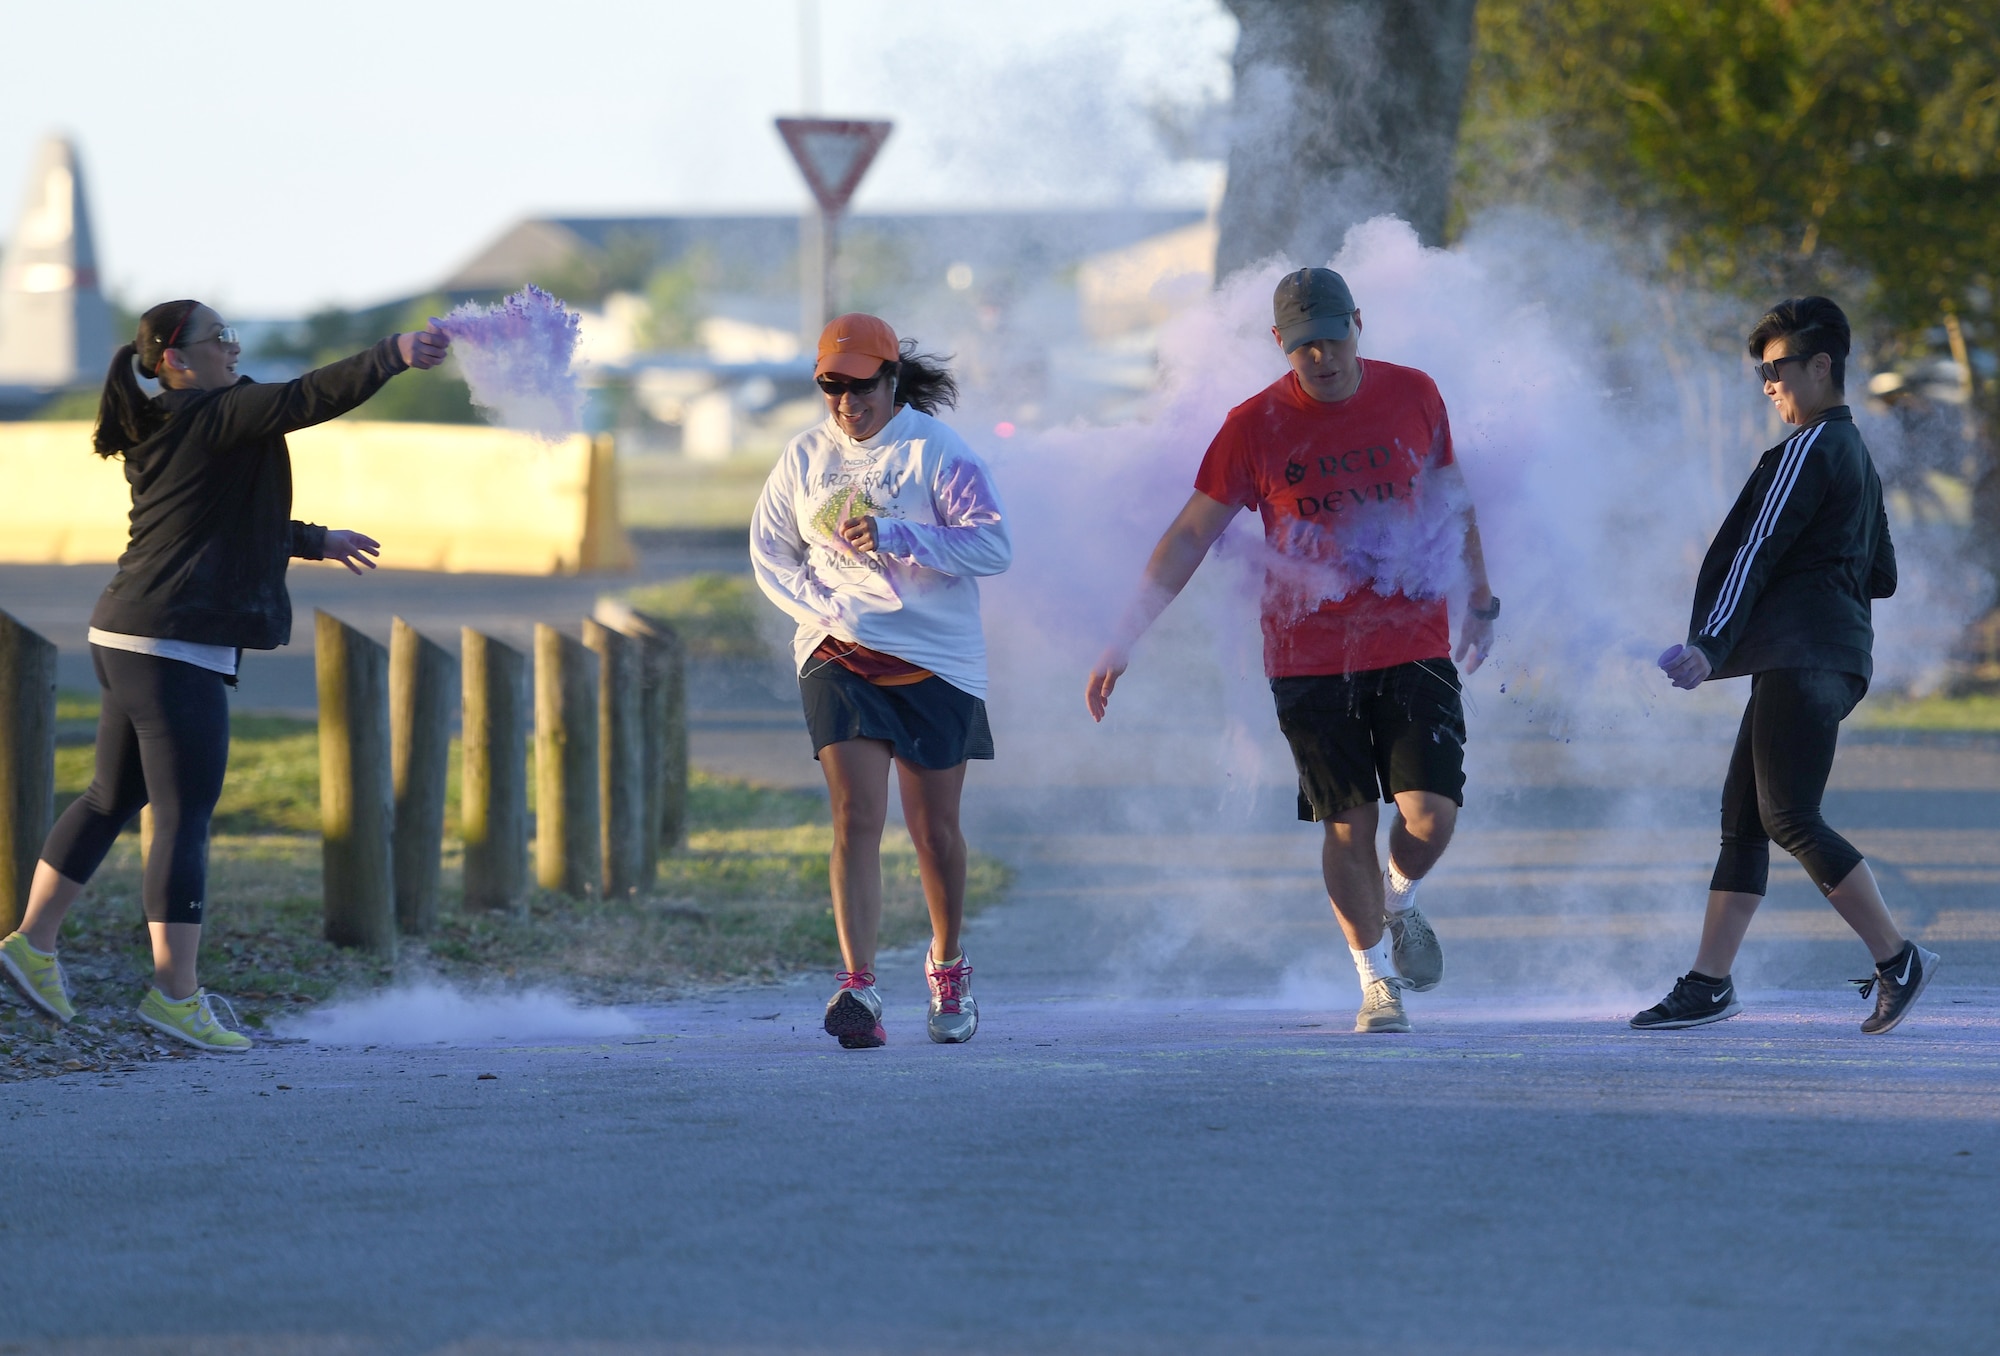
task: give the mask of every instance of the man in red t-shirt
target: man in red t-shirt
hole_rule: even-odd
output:
[[[1357,1031],[1408,1031],[1400,990],[1428,991],[1442,979],[1442,952],[1413,895],[1450,840],[1463,796],[1464,719],[1449,630],[1448,597],[1464,602],[1456,658],[1472,672],[1489,652],[1499,604],[1488,585],[1472,506],[1454,457],[1445,408],[1433,381],[1421,371],[1357,356],[1362,317],[1343,278],[1327,268],[1289,273],[1276,288],[1273,331],[1292,372],[1229,413],[1202,461],[1193,493],[1152,554],[1140,596],[1090,677],[1086,704],[1099,721],[1138,638],[1183,587],[1240,508],[1256,508],[1264,523],[1267,567],[1262,604],[1265,667],[1299,774],[1299,818],[1324,823],[1323,879],[1363,984]],[[1374,848],[1381,800],[1398,806],[1385,873]]]

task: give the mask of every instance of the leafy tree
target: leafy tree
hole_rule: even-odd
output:
[[[697,246],[672,263],[655,269],[645,283],[644,293],[650,314],[638,338],[642,348],[654,351],[685,349],[696,345],[704,313],[703,300],[715,270],[712,251],[703,246]]]
[[[573,251],[553,266],[540,270],[529,280],[573,306],[597,307],[613,291],[637,292],[643,289],[656,269],[658,251],[652,238],[629,230],[611,230],[602,249],[584,249]]]
[[[1990,375],[2000,333],[1994,290],[2000,247],[2000,10],[1988,0],[1853,0],[1836,6],[1789,0],[1481,0],[1472,83],[1460,153],[1459,215],[1499,200],[1540,200],[1577,213],[1607,212],[1664,243],[1667,266],[1693,281],[1764,300],[1821,290],[1839,296],[1877,332],[1877,356],[1913,356],[1951,345],[1987,375],[1974,386],[1989,449],[2000,420],[2000,385]],[[1974,508],[1991,555],[2000,544],[2000,479],[1991,453]]]

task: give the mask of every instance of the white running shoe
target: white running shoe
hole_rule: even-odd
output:
[[[1408,982],[1408,987],[1417,992],[1427,992],[1437,987],[1443,976],[1443,962],[1441,946],[1431,926],[1418,907],[1412,904],[1406,911],[1385,914],[1385,924],[1392,937],[1394,959],[1399,972]]]
[[[842,972],[837,975],[840,987],[827,1005],[823,1025],[828,1034],[835,1036],[843,1048],[852,1049],[878,1048],[886,1043],[886,1034],[881,1024],[882,1002],[874,986],[875,980],[872,972]]]
[[[1354,1030],[1358,1033],[1408,1033],[1411,1028],[1399,993],[1404,981],[1396,979],[1376,979],[1364,982],[1362,1004],[1357,1014]]]
[[[925,958],[925,973],[931,992],[927,1022],[929,1038],[936,1043],[962,1043],[971,1039],[978,1026],[977,1004],[968,993],[972,968],[962,952],[958,960],[948,967],[932,961],[927,948]]]

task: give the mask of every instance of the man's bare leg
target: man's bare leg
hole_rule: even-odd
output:
[[[1458,807],[1450,797],[1427,791],[1403,791],[1395,795],[1398,814],[1390,832],[1390,865],[1411,882],[1421,881],[1435,866],[1448,846],[1455,830]]]
[[[1402,981],[1396,969],[1384,913],[1382,869],[1374,841],[1379,823],[1379,806],[1373,802],[1332,816],[1324,822],[1322,857],[1323,877],[1330,901],[1348,943],[1364,995],[1355,1028],[1358,1032],[1407,1032],[1409,1027],[1399,994]]]
[[[1366,951],[1381,943],[1384,929],[1381,867],[1376,847],[1380,807],[1372,802],[1325,819],[1322,858],[1323,878],[1330,902],[1351,950]]]

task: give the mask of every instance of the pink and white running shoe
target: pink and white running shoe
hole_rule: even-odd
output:
[[[836,974],[840,987],[827,1006],[823,1025],[828,1034],[835,1036],[844,1049],[862,1049],[882,1047],[886,1042],[886,1033],[881,1024],[882,1003],[874,987],[875,978],[871,972],[843,972]]]
[[[969,992],[972,968],[963,953],[949,966],[937,964],[926,949],[925,972],[931,991],[927,1024],[929,1038],[936,1043],[962,1043],[971,1039],[978,1026],[978,1009]]]

